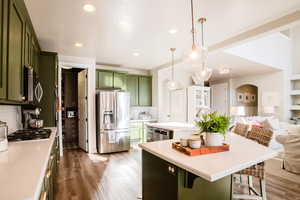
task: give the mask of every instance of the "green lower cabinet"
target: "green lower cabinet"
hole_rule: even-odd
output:
[[[228,176],[219,180],[212,182],[206,180],[182,169],[178,169],[178,200],[231,200],[231,176]]]
[[[138,93],[139,101],[139,106],[152,106],[152,77],[148,76],[139,76],[139,95]]]
[[[139,77],[136,75],[127,75],[127,90],[130,94],[130,105],[133,106],[138,106],[139,104],[139,95],[138,97],[139,91]]]
[[[137,141],[141,142],[143,138],[143,122],[131,122],[129,128],[130,136],[130,140],[135,141]]]
[[[150,153],[143,150],[142,153],[142,177],[143,199],[146,200],[231,200],[231,176],[228,176],[213,182],[208,181],[174,165]]]
[[[58,137],[57,137],[52,149],[50,157],[48,163],[46,173],[44,177],[43,185],[41,191],[39,200],[54,200],[55,198],[55,191],[56,179],[58,167],[58,163],[59,159],[56,157],[59,156],[59,148],[57,147],[58,141]]]
[[[119,88],[125,91],[127,90],[127,75],[126,73],[122,73],[114,72],[113,75],[113,87],[115,88]]]
[[[114,85],[113,78],[113,72],[107,71],[97,70],[96,73],[97,73],[96,80],[96,86],[97,86],[96,88],[98,89],[113,88],[113,83]]]

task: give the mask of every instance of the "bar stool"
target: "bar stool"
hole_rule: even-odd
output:
[[[241,176],[242,175],[246,175],[248,179],[248,183],[247,184],[243,184],[241,179],[239,185],[248,187],[248,190],[249,194],[235,194],[234,191],[234,185],[235,179],[233,174],[232,177],[232,199],[250,199],[265,200],[267,199],[266,194],[265,172],[265,163],[263,162],[258,164],[257,164],[245,169],[235,173]],[[253,127],[249,133],[248,132],[247,138],[256,141],[260,144],[265,145],[263,146],[268,146],[272,138],[273,133],[272,131],[268,129],[260,128]],[[260,190],[259,192],[254,188],[252,178],[255,177],[259,179]]]

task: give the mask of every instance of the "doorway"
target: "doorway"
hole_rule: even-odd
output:
[[[61,88],[62,122],[62,128],[63,148],[67,150],[79,148],[87,152],[87,70],[83,69],[75,68],[70,68],[66,67],[62,69],[61,78]]]

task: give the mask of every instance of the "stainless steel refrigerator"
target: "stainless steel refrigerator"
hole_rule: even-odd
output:
[[[124,151],[128,151],[130,148],[129,119],[130,121],[130,94],[126,92],[110,90],[98,90],[96,94],[96,113],[97,143],[97,148],[99,153],[107,153]]]

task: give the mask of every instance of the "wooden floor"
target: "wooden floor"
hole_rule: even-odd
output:
[[[90,155],[78,150],[69,150],[64,152],[64,156],[60,163],[58,179],[58,189],[56,193],[56,199],[61,200],[136,200],[138,195],[140,180],[139,176],[140,156],[140,151],[135,149],[130,151],[130,153],[119,153],[102,156],[103,155]],[[300,200],[300,181],[293,181],[279,177],[279,176],[267,174],[267,188],[268,200]]]

